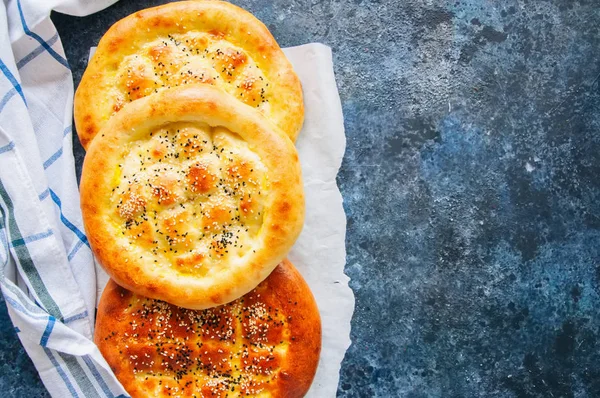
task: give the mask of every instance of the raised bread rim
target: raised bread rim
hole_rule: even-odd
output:
[[[295,142],[304,120],[304,104],[301,84],[291,65],[267,27],[249,12],[228,2],[208,0],[174,2],[142,10],[128,16],[113,24],[101,39],[94,54],[83,75],[74,97],[74,118],[77,132],[82,145],[85,149],[107,121],[101,119],[101,115],[94,111],[94,103],[99,93],[113,86],[103,87],[107,84],[103,79],[103,71],[119,63],[124,54],[117,49],[128,48],[128,54],[133,54],[145,41],[139,42],[139,33],[152,30],[157,37],[161,34],[173,33],[173,29],[179,29],[183,34],[192,22],[183,20],[183,15],[199,22],[198,15],[209,15],[201,20],[210,25],[214,30],[225,34],[224,38],[237,45],[241,46],[237,41],[238,37],[228,33],[233,32],[244,33],[244,47],[254,54],[261,55],[266,62],[261,63],[261,69],[266,70],[269,78],[278,85],[278,97],[288,105],[289,110],[279,126]],[[167,21],[176,26],[167,28],[161,25],[165,25]]]
[[[292,141],[255,110],[244,105],[222,90],[206,85],[188,85],[167,90],[135,101],[112,118],[100,132],[101,138],[93,141],[84,160],[80,187],[81,205],[84,225],[93,253],[110,276],[119,284],[141,295],[166,301],[173,304],[192,309],[206,308],[230,302],[251,290],[264,280],[287,254],[301,231],[304,217],[304,197],[299,158]],[[262,244],[255,248],[256,252],[248,254],[248,262],[243,266],[221,273],[218,282],[210,286],[195,279],[181,277],[166,278],[157,272],[151,272],[125,251],[110,226],[109,215],[112,210],[108,202],[111,195],[114,172],[120,165],[120,146],[148,134],[149,130],[169,122],[195,121],[207,123],[211,126],[222,126],[241,136],[261,159],[268,171],[270,190],[265,202],[263,221],[258,240]]]
[[[294,323],[289,338],[294,342],[289,344],[287,370],[284,377],[279,378],[280,386],[278,393],[284,392],[281,396],[292,398],[298,398],[304,396],[309,389],[315,376],[319,361],[322,342],[322,329],[320,316],[315,298],[308,285],[297,269],[289,260],[285,259],[273,272],[267,280],[281,282],[274,293],[281,298],[282,308],[278,308],[280,312],[292,317],[290,321]],[[141,395],[144,391],[139,391],[134,380],[125,377],[123,367],[124,357],[111,342],[105,341],[103,337],[111,335],[118,330],[118,322],[111,314],[119,303],[113,299],[121,288],[111,279],[105,288],[98,305],[97,317],[94,340],[101,352],[128,393]]]

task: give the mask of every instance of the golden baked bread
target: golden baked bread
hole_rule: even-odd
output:
[[[298,154],[291,140],[255,110],[241,103],[219,89],[206,85],[189,85],[162,91],[131,103],[108,122],[90,146],[84,161],[80,189],[84,226],[94,254],[111,277],[119,284],[139,294],[188,308],[201,309],[223,304],[240,297],[257,286],[286,256],[302,229],[304,213],[304,198]]]
[[[76,127],[81,143],[85,148],[110,117],[118,112],[127,104],[142,97],[159,92],[166,88],[193,83],[204,83],[217,86],[244,103],[257,109],[294,140],[301,129],[304,116],[303,101],[301,85],[291,65],[266,27],[250,13],[229,3],[217,1],[184,1],[171,3],[137,12],[114,24],[103,37],[83,76],[75,96],[74,106]]]
[[[101,298],[98,309],[95,334],[95,342],[122,385],[132,397],[231,397],[248,396],[271,397],[303,397],[308,390],[316,371],[321,345],[321,325],[317,307],[309,287],[292,264],[285,260],[256,289],[230,304],[205,310],[187,310],[163,302],[138,296],[110,281]]]

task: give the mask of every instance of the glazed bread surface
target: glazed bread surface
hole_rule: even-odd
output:
[[[304,214],[304,198],[299,159],[292,141],[259,113],[211,85],[190,85],[163,91],[132,103],[110,120],[90,146],[84,162],[80,187],[82,211],[85,229],[95,256],[111,277],[119,284],[139,294],[191,309],[202,309],[230,302],[255,288],[286,256],[302,229]]]
[[[218,307],[205,310],[186,310],[158,300],[149,299],[135,294],[110,281],[100,299],[94,340],[119,380],[133,398],[142,397],[303,397],[309,389],[317,368],[321,344],[321,324],[315,301],[306,283],[292,264],[285,260],[257,288],[234,302]]]
[[[294,140],[302,127],[304,112],[301,85],[291,65],[266,27],[250,13],[227,2],[215,1],[184,1],[171,3],[137,12],[115,23],[102,38],[83,76],[75,96],[74,115],[80,141],[85,149],[108,120],[131,102],[171,87],[197,83],[213,85],[229,93],[243,103],[258,110]]]

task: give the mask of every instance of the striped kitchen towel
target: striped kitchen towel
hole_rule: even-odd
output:
[[[9,313],[22,344],[33,361],[45,385],[53,397],[114,397],[126,394],[92,341],[96,296],[94,263],[88,241],[83,232],[72,150],[72,113],[73,85],[71,73],[58,34],[49,17],[50,10],[76,15],[87,15],[112,4],[117,0],[4,0],[0,9],[0,285]]]

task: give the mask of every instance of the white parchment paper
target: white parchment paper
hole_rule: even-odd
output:
[[[350,323],[354,308],[354,295],[348,284],[349,279],[344,273],[346,256],[345,245],[346,219],[342,204],[342,197],[336,183],[336,176],[342,160],[346,143],[341,105],[334,74],[331,49],[325,45],[314,43],[283,50],[291,62],[303,85],[305,109],[305,122],[296,144],[301,159],[306,199],[306,211],[305,224],[301,234],[288,257],[304,276],[315,296],[321,316],[323,332],[323,342],[320,362],[314,382],[307,396],[316,398],[335,397],[338,383],[341,362],[350,343]]]
[[[305,108],[305,119],[303,128],[296,143],[301,160],[306,200],[306,212],[304,229],[288,257],[305,278],[316,299],[321,316],[323,335],[321,356],[317,373],[307,397],[316,398],[335,397],[338,385],[340,366],[350,342],[350,324],[354,309],[354,295],[348,284],[349,279],[344,273],[346,256],[345,245],[346,221],[341,195],[336,183],[336,176],[342,161],[346,143],[341,105],[334,74],[331,49],[323,44],[313,43],[283,49],[302,82]],[[103,270],[98,266],[98,299],[108,279]]]

